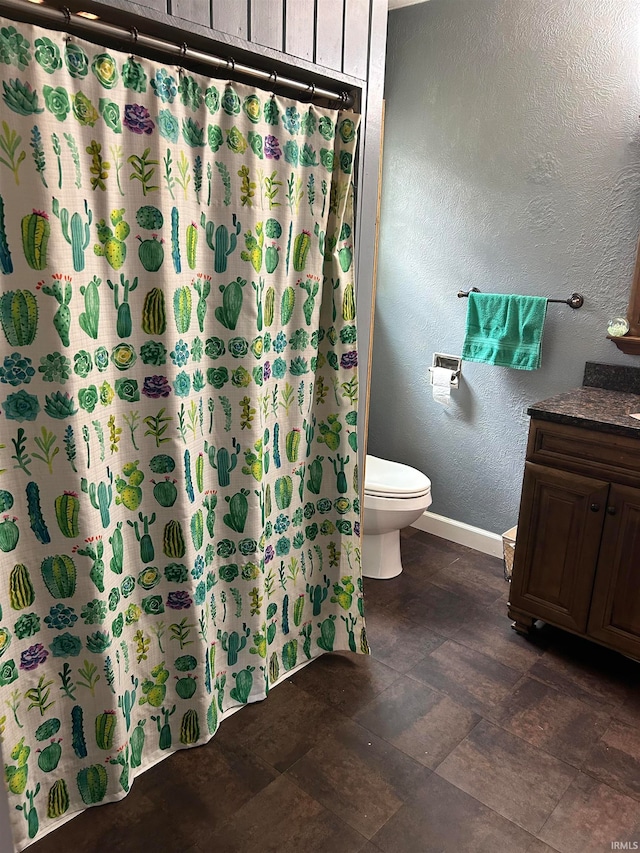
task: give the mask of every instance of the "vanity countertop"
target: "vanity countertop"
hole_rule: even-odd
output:
[[[528,415],[538,419],[555,422],[613,434],[626,435],[640,439],[640,420],[630,417],[630,413],[640,413],[640,394],[636,394],[593,387],[580,387],[560,394],[532,405],[527,410]]]

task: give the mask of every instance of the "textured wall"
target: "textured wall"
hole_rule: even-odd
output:
[[[433,0],[390,13],[386,85],[386,120],[381,233],[376,305],[369,452],[419,467],[433,480],[434,512],[499,533],[516,522],[528,426],[527,405],[581,384],[585,360],[639,364],[605,339],[607,318],[626,309],[639,228],[640,168],[640,2],[631,0]],[[461,353],[467,302],[456,298],[457,290],[473,287],[488,291],[566,297],[575,289],[585,294],[585,306],[577,312],[563,305],[549,305],[543,344],[542,369],[531,373],[464,362],[461,386],[447,410],[433,401],[427,375],[433,352]]]

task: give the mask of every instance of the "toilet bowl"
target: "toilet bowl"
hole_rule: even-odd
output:
[[[416,521],[431,504],[431,482],[424,474],[409,466],[373,456],[367,454],[365,472],[363,529],[362,544],[362,572],[365,577],[384,579],[395,577],[402,572],[400,546],[400,530]]]

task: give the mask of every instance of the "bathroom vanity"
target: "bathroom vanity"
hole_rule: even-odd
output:
[[[538,619],[588,638],[640,660],[640,421],[629,416],[640,411],[640,388],[636,384],[636,368],[615,368],[587,363],[585,382],[591,380],[610,387],[587,385],[533,405],[527,411],[531,417],[508,613],[517,631],[526,635]],[[615,389],[632,387],[638,394]]]

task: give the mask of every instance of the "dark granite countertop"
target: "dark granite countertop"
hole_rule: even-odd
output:
[[[529,415],[536,418],[608,433],[626,435],[640,439],[640,420],[630,417],[630,413],[640,413],[640,395],[595,387],[581,387],[560,394],[532,405],[526,410]]]

